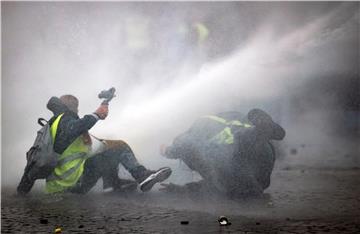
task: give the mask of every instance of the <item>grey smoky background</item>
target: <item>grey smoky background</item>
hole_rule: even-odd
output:
[[[26,164],[25,153],[32,144],[39,126],[36,122],[39,117],[51,118],[51,113],[45,108],[49,97],[72,93],[80,99],[80,116],[94,111],[100,103],[97,94],[102,90],[114,86],[117,90],[117,97],[111,101],[108,119],[97,123],[89,133],[101,138],[122,139],[130,144],[140,161],[151,168],[168,165],[175,169],[171,181],[186,182],[196,179],[179,161],[167,160],[159,155],[160,144],[171,144],[174,137],[187,129],[195,119],[203,115],[230,110],[245,112],[254,107],[263,108],[287,129],[287,139],[278,146],[279,156],[287,165],[309,167],[359,167],[360,89],[359,74],[359,2],[1,2],[2,21],[2,186],[16,186]]]

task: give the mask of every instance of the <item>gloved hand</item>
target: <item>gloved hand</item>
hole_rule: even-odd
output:
[[[108,105],[106,104],[101,104],[97,110],[96,109],[95,114],[102,120],[103,120],[107,117],[108,113]]]

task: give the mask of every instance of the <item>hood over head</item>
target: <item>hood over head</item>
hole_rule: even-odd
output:
[[[51,97],[48,102],[47,104],[47,108],[51,111],[52,111],[55,116],[59,115],[60,114],[65,112],[69,112],[70,111],[67,106],[63,103],[62,102],[58,97]]]

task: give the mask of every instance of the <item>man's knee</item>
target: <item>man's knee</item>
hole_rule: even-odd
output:
[[[112,149],[120,150],[122,149],[126,150],[124,149],[130,149],[130,147],[125,141],[119,140],[104,140],[105,145],[107,150]]]
[[[119,163],[123,165],[127,170],[131,170],[140,166],[141,166],[138,162],[132,150],[129,145],[125,142],[121,140],[105,140],[106,147],[104,151],[100,153],[99,154],[100,157],[102,162],[107,165],[113,165],[117,166]]]
[[[108,161],[110,160],[111,161],[116,160],[118,164],[120,162],[122,158],[130,157],[134,156],[132,150],[129,145],[125,142],[121,140],[105,140],[104,142],[106,146],[103,152],[100,152],[99,154],[102,160]]]

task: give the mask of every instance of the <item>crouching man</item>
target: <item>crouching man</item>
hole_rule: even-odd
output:
[[[270,184],[270,177],[274,166],[275,158],[275,151],[271,141],[274,140],[281,140],[285,137],[285,132],[283,128],[272,120],[272,118],[265,112],[259,109],[253,109],[245,116],[238,112],[226,112],[215,115],[205,116],[199,119],[192,125],[190,129],[176,138],[171,146],[162,148],[162,154],[168,158],[177,159],[181,159],[190,169],[199,173],[202,177],[202,181],[189,183],[182,186],[171,184],[163,184],[162,190],[169,192],[200,192],[206,194],[213,193],[226,195],[231,198],[235,198],[251,196],[259,196]]]
[[[46,193],[53,193],[70,192],[83,194],[88,192],[97,182],[102,177],[104,190],[127,191],[136,189],[138,184],[142,192],[149,191],[155,183],[161,182],[168,178],[171,173],[171,169],[167,167],[154,171],[148,169],[139,163],[129,145],[123,141],[101,140],[89,135],[88,130],[92,128],[98,120],[104,120],[108,114],[108,104],[102,104],[94,113],[86,115],[80,119],[78,115],[78,99],[72,95],[64,95],[59,98],[52,97],[47,104],[47,108],[52,111],[54,115],[49,121],[54,151],[60,155],[57,165],[53,171],[46,179]],[[23,195],[27,194],[31,189],[36,179],[26,169],[17,189],[18,194]],[[130,172],[135,181],[129,180],[123,180],[118,177],[118,170],[119,164],[122,164],[126,170]]]

